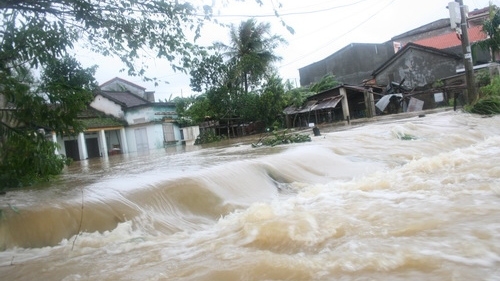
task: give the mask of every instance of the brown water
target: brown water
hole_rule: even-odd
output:
[[[0,221],[0,280],[500,280],[500,117],[482,118],[462,113],[447,112],[402,120],[366,125],[342,131],[324,131],[310,143],[271,148],[263,147],[255,149],[244,143],[221,147],[193,148],[189,151],[166,150],[146,155],[119,156],[76,163],[59,179],[44,188],[9,193],[0,199],[3,216]]]

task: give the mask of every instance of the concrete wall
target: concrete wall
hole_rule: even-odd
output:
[[[365,79],[369,79],[373,71],[382,64],[394,54],[394,49],[391,41],[386,43],[378,44],[353,43],[324,59],[299,69],[300,79],[301,86],[307,86],[318,81],[327,74],[333,74],[339,82],[346,84],[357,85],[361,84]]]
[[[142,126],[135,126],[126,128],[126,134],[129,152],[133,153],[138,152],[138,149],[136,136],[136,130],[145,129],[146,133],[147,140],[148,146],[148,150],[160,149],[164,147],[163,136],[163,130],[161,124],[146,124]]]
[[[128,124],[133,124],[160,121],[164,118],[173,119],[177,118],[177,114],[175,110],[175,104],[170,105],[166,104],[154,104],[156,105],[151,105],[131,108],[127,109],[125,119]]]
[[[193,145],[200,133],[200,131],[199,126],[191,126],[189,127],[185,127],[181,129],[184,143],[187,145]]]
[[[410,89],[425,86],[438,80],[455,74],[457,66],[460,62],[458,60],[451,57],[442,56],[417,49],[410,49],[380,72],[379,72],[375,78],[378,85],[386,85],[392,82],[399,82],[405,79],[403,86]]]
[[[473,64],[476,65],[484,64],[490,62],[491,58],[491,55],[489,50],[483,49],[481,48],[477,45],[472,45],[471,48],[472,52]],[[460,46],[455,46],[457,47],[453,47],[442,50],[444,51],[455,54],[462,57],[463,52],[462,51],[462,47]],[[460,67],[458,68],[463,68],[463,61],[460,63],[462,63]]]

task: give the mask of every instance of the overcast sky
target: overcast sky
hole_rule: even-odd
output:
[[[266,3],[262,8],[252,0],[247,0],[241,3],[230,0],[228,6],[217,6],[218,21],[237,24],[251,17],[255,17],[258,22],[271,22],[273,32],[282,36],[289,42],[275,52],[284,59],[276,65],[282,78],[290,80],[300,87],[298,69],[320,60],[332,54],[351,43],[380,43],[388,41],[393,37],[436,20],[449,17],[447,6],[449,0],[422,0],[418,1],[400,0],[261,0]],[[101,84],[115,77],[120,77],[137,84],[145,87],[150,91],[155,91],[155,97],[162,100],[182,95],[186,96],[197,93],[191,92],[189,85],[189,77],[183,74],[173,72],[167,62],[157,59],[151,61],[149,75],[157,77],[170,83],[160,82],[159,87],[143,81],[138,77],[129,77],[124,73],[120,73],[119,69],[123,67],[120,62],[111,58],[103,58],[96,55],[83,52],[79,52],[78,57],[85,66],[98,65],[96,76],[97,80]],[[209,26],[204,30],[201,40],[197,43],[208,45],[215,41],[228,42],[228,30]],[[464,0],[470,11],[488,6],[491,1],[485,0]],[[282,19],[296,31],[293,35],[280,23]],[[273,5],[277,8],[283,18],[279,19],[274,16]],[[500,0],[491,0],[493,4],[500,6]],[[280,1],[282,6],[277,6]]]

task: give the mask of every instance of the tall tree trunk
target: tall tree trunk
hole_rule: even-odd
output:
[[[244,86],[245,94],[249,93],[248,92],[248,76],[246,72],[244,74]]]

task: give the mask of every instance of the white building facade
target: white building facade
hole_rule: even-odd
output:
[[[177,117],[174,103],[162,102],[154,102],[154,92],[146,92],[144,88],[119,78],[115,78],[103,84],[100,92],[96,94],[90,105],[89,112],[84,113],[80,118],[86,125],[87,130],[77,136],[53,136],[54,141],[58,143],[60,147],[56,153],[62,154],[77,160],[82,160],[97,157],[107,157],[114,154],[131,153],[142,153],[157,149],[161,149],[166,147],[194,143],[194,141],[183,141],[183,135],[176,121]],[[189,138],[197,138],[190,131]]]

